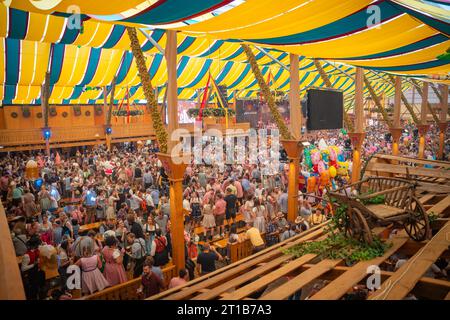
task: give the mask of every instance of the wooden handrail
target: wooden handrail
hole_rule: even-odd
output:
[[[3,205],[0,200],[0,300],[25,300],[25,294],[21,276],[17,261],[12,239]]]
[[[139,298],[137,291],[141,284],[141,277],[137,277],[124,283],[107,288],[99,292],[86,296],[81,299],[85,300],[138,300]],[[162,269],[163,274],[165,281],[166,287],[172,278],[176,276],[176,267],[173,265]]]

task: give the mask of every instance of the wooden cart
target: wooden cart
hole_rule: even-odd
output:
[[[426,211],[418,199],[415,194],[416,183],[410,180],[397,178],[383,177],[369,177],[359,182],[352,184],[340,189],[328,192],[329,196],[332,202],[336,213],[339,206],[344,206],[346,209],[345,217],[339,220],[339,225],[340,229],[350,236],[358,240],[372,243],[373,240],[371,230],[372,227],[393,223],[402,225],[409,236],[416,241],[422,241],[429,237],[430,233],[429,219]],[[370,203],[370,199],[384,195],[384,203]],[[349,189],[354,191],[349,193]]]

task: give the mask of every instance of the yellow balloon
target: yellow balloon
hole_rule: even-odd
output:
[[[337,172],[335,167],[334,166],[330,166],[329,169],[329,171],[330,177],[334,178],[336,176]]]

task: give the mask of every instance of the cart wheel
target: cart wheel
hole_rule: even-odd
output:
[[[372,244],[373,240],[372,234],[370,228],[369,228],[366,220],[359,209],[353,208],[350,206],[347,213],[347,218],[345,232],[346,235],[355,239],[361,242],[366,242],[364,243]]]
[[[409,214],[408,218],[405,220],[403,225],[405,230],[410,237],[411,238],[416,241],[422,241],[428,238],[430,234],[430,229],[428,215],[425,210],[423,206],[417,198],[413,197],[413,198],[409,207],[407,210]]]

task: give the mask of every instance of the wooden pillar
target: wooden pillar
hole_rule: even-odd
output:
[[[447,128],[447,122],[448,104],[448,100],[449,90],[448,85],[440,85],[441,97],[441,105],[439,121],[440,120],[439,126],[440,130],[439,137],[439,149],[438,158],[444,160],[444,151],[445,135]]]
[[[352,141],[353,149],[352,176],[352,183],[360,180],[361,162],[361,150],[362,144],[364,140],[365,135],[364,128],[364,99],[363,95],[364,89],[364,70],[360,67],[356,68],[355,81],[355,104],[354,108],[355,120],[355,130],[353,133],[349,133],[349,136]]]
[[[171,226],[172,250],[172,261],[178,270],[185,268],[185,252],[184,229],[184,217],[182,209],[183,197],[182,180],[187,166],[186,162],[180,163],[175,162],[171,155],[172,149],[179,141],[172,141],[170,136],[178,127],[177,72],[177,35],[176,31],[168,30],[165,52],[168,73],[167,90],[168,133],[169,137],[168,146],[168,154],[157,154],[169,178],[170,185],[169,190],[171,217],[170,216]]]
[[[178,128],[178,106],[177,93],[178,89],[177,84],[177,35],[176,31],[172,30],[167,30],[167,39],[165,51],[165,56],[167,64],[168,79],[167,84],[167,102],[168,122],[168,126],[169,142],[168,147],[169,153],[172,148],[177,142],[171,141],[170,136],[174,130]]]
[[[299,84],[299,56],[295,54],[290,54],[290,92],[289,96],[290,104],[290,132],[294,140],[281,140],[283,146],[286,151],[289,161],[288,192],[288,210],[287,219],[293,223],[298,215],[298,182],[300,169],[299,168],[299,164],[301,160],[302,149],[302,145],[300,141],[301,137],[302,117],[300,101]]]
[[[425,144],[425,139],[428,128],[427,122],[427,118],[428,104],[427,106],[428,100],[428,82],[423,82],[422,94],[421,113],[420,125],[418,126],[419,134],[419,145],[418,156],[419,160],[424,158]]]
[[[0,200],[0,274],[0,300],[25,300],[25,296],[24,289],[13,244],[6,216],[3,205]]]
[[[287,218],[289,222],[294,222],[298,214],[298,186],[299,166],[303,149],[303,146],[301,142],[297,140],[280,140],[287,154],[289,162],[288,192],[288,214]]]
[[[401,103],[402,87],[402,81],[400,76],[395,77],[395,94],[394,101],[393,126],[390,130],[392,137],[392,155],[397,156],[398,154],[398,147],[399,141],[402,131],[400,124]]]
[[[174,162],[175,158],[168,154],[157,153],[158,157],[162,164],[168,176],[170,185],[170,212],[172,249],[172,262],[176,267],[178,272],[181,269],[185,268],[185,251],[184,228],[184,216],[182,207],[183,195],[182,182],[187,164],[190,159],[190,155],[186,155],[185,160],[181,163]]]
[[[48,123],[49,106],[48,103],[50,92],[50,72],[46,72],[45,75],[44,82],[41,87],[41,100],[42,112],[44,119],[44,127],[42,131],[50,129]],[[50,141],[44,137],[45,143],[45,152],[49,157],[50,155]]]
[[[294,139],[299,140],[301,137],[302,117],[300,101],[299,82],[299,56],[295,54],[290,54],[290,91],[289,95],[290,107],[290,130],[292,135]]]

